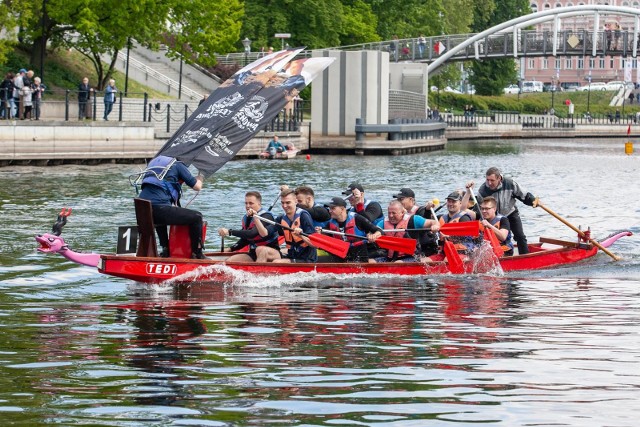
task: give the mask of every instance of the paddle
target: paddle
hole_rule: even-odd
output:
[[[445,234],[451,236],[459,236],[478,237],[479,235],[480,224],[479,221],[467,221],[469,222],[455,223],[451,223],[445,224],[440,226],[440,231]],[[408,228],[406,229],[384,229],[383,232],[404,231],[428,231],[428,229],[422,228]]]
[[[488,240],[496,257],[500,258],[504,255],[504,251],[497,237],[493,231],[489,228],[485,227],[483,233],[484,239]],[[475,205],[479,207],[476,197],[474,193],[473,188],[469,188],[472,197]],[[484,220],[484,216],[482,215],[482,211],[483,210],[479,209],[481,219]]]
[[[450,272],[454,274],[460,274],[464,273],[464,264],[455,246],[452,242],[445,238],[444,239],[444,250],[445,256],[447,260]],[[463,224],[465,223],[452,223],[441,225],[441,229],[446,225],[450,225]],[[433,217],[437,219],[437,217],[433,208],[430,208]],[[434,198],[433,202],[436,207],[439,203],[439,200]]]
[[[416,248],[417,242],[415,239],[387,236],[382,236],[375,240],[375,242],[379,247],[390,250],[410,254],[414,254]],[[323,229],[321,233],[326,233],[356,238],[364,240],[369,239],[365,236],[361,236],[353,234]]]
[[[347,242],[317,233],[310,234],[302,232],[302,235],[308,238],[315,247],[324,250],[341,258],[345,258],[351,245]],[[290,231],[294,231],[294,229],[284,225],[268,219],[260,217],[260,221],[279,226]]]
[[[540,207],[547,212],[576,232],[583,238],[586,239],[608,255],[616,261],[622,259],[616,255],[612,253],[594,239],[589,237],[581,230],[570,223],[559,215],[554,212],[550,209],[545,206],[538,200],[536,200],[533,205],[535,207]]]
[[[278,194],[276,198],[267,211],[270,212],[271,212],[275,205],[278,201],[280,198],[281,192],[278,192]]]

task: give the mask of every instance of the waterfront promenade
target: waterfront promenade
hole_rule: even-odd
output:
[[[59,120],[22,121],[0,120],[0,166],[15,164],[39,164],[43,165],[66,163],[133,162],[151,158],[171,136],[171,132],[159,132],[153,123],[138,121],[109,122],[95,121],[76,122]],[[461,116],[442,116],[447,127],[442,138],[421,141],[409,138],[396,141],[388,140],[386,133],[367,135],[366,141],[357,141],[355,137],[332,137],[309,135],[309,122],[303,122],[297,132],[277,132],[283,142],[292,143],[300,150],[321,153],[362,154],[362,147],[368,147],[385,154],[408,154],[445,148],[446,140],[528,139],[620,138],[633,140],[640,137],[640,125],[629,119],[611,123],[607,120],[579,121],[560,120],[550,116],[495,116],[477,117],[467,121]],[[273,136],[275,132],[259,132],[237,155],[241,158],[257,157]],[[631,133],[627,136],[629,125]]]

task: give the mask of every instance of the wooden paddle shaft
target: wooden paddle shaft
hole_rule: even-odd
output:
[[[557,219],[579,234],[581,237],[586,238],[593,244],[608,255],[613,259],[617,261],[621,259],[621,258],[612,253],[598,242],[594,239],[587,237],[584,232],[570,223],[562,217],[550,209],[545,206],[538,200],[536,207],[538,206]]]

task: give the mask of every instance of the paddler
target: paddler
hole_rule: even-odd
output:
[[[323,205],[315,201],[315,192],[310,186],[297,186],[294,191],[297,201],[297,206],[307,211],[311,216],[314,227],[324,227],[331,218],[328,209]]]
[[[230,251],[238,251],[249,245],[249,251],[246,253],[231,255],[226,261],[241,262],[255,262],[258,257],[257,252],[264,246],[279,250],[278,233],[276,226],[268,224],[265,226],[269,232],[266,237],[261,237],[255,225],[254,215],[274,221],[274,217],[270,212],[262,208],[262,197],[260,193],[256,191],[250,191],[245,194],[245,208],[246,212],[241,221],[241,229],[218,228],[218,234],[222,237],[233,236],[241,239],[229,248]],[[249,215],[250,210],[253,214]]]
[[[432,261],[428,257],[439,252],[437,240],[435,233],[439,231],[441,223],[437,220],[426,219],[420,215],[408,213],[401,202],[398,200],[392,200],[388,206],[388,215],[384,222],[385,236],[400,237],[408,237],[418,240],[417,254],[425,261]],[[416,259],[415,254],[401,253],[392,250],[388,250],[387,256],[376,258],[376,262],[414,262]],[[387,232],[394,229],[401,230],[396,232]],[[411,231],[404,231],[409,228]]]
[[[348,199],[351,205],[349,212],[357,213],[364,216],[372,223],[377,226],[381,226],[384,220],[384,214],[380,203],[365,198],[365,194],[363,186],[358,183],[351,183],[342,194],[348,196]]]
[[[174,158],[165,156],[157,156],[149,162],[147,169],[143,172],[142,187],[139,197],[148,200],[152,203],[152,208],[153,219],[161,246],[161,257],[169,257],[169,241],[167,229],[167,225],[188,225],[191,244],[192,258],[205,259],[203,252],[202,232],[203,224],[202,214],[194,210],[180,207],[180,199],[182,192],[182,182],[196,191],[200,191],[203,185],[204,177],[200,175],[194,177],[186,166]]]
[[[449,223],[466,222],[471,221],[469,214],[464,210],[462,210],[462,197],[459,191],[454,191],[447,196],[446,203],[447,212],[439,216],[439,221],[441,225]],[[464,237],[450,237],[450,240],[455,244],[456,250],[467,253],[471,251],[475,248],[475,244],[473,243],[472,239]]]
[[[280,251],[267,246],[260,248],[261,250],[257,252],[258,256],[257,262],[295,263],[298,262],[307,262],[312,263],[317,261],[317,251],[308,238],[301,233],[310,234],[315,232],[312,219],[309,213],[301,208],[297,207],[297,200],[293,190],[289,189],[281,192],[281,205],[285,213],[274,219],[276,223],[282,225],[281,227],[277,226],[279,234],[284,236],[284,239],[287,246],[287,253],[283,255]],[[256,216],[254,211],[250,210],[247,215],[253,216],[257,229],[261,236],[266,237],[269,232],[261,220],[260,216]]]
[[[522,222],[516,204],[517,199],[528,206],[536,207],[537,199],[532,193],[526,192],[512,178],[505,178],[497,167],[490,167],[486,172],[485,177],[485,181],[477,191],[482,197],[493,196],[497,202],[497,212],[508,218],[515,241],[516,240],[519,254],[525,254],[529,252],[526,236],[523,231]],[[473,180],[467,185],[473,187]]]
[[[332,237],[350,242],[351,246],[347,255],[344,261],[367,262],[369,261],[369,254],[367,240],[372,243],[382,235],[382,230],[369,221],[365,216],[352,211],[347,211],[346,201],[340,197],[333,197],[330,203],[324,205],[329,208],[331,219],[325,229],[342,233],[353,234],[368,238],[366,239],[360,239],[353,237],[343,236],[336,234],[330,234]],[[336,258],[335,263],[343,260]]]
[[[497,202],[495,198],[490,196],[484,198],[480,205],[483,218],[482,224],[496,235],[504,252],[504,256],[511,256],[514,252],[514,246],[512,240],[512,235],[508,218],[500,214],[496,214]]]
[[[416,213],[420,207],[416,204],[414,191],[410,188],[401,188],[399,193],[392,196],[400,202],[407,213],[412,215]]]

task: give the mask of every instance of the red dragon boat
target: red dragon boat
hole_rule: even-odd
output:
[[[144,283],[232,282],[240,271],[258,276],[270,276],[303,273],[331,274],[420,276],[452,274],[452,269],[447,261],[429,262],[349,263],[324,262],[310,263],[261,263],[225,262],[234,253],[226,252],[205,253],[208,259],[203,260],[186,258],[186,254],[190,254],[187,229],[173,228],[170,239],[172,257],[144,256],[156,251],[152,225],[139,223],[138,228],[141,232],[136,255],[82,253],[71,250],[60,234],[67,219],[63,212],[53,228],[53,234],[39,234],[34,237],[39,244],[38,251],[42,253],[57,253],[76,263],[97,268],[100,273]],[[570,241],[541,237],[538,243],[529,244],[530,254],[497,258],[490,247],[482,252],[482,256],[465,259],[462,274],[468,274],[546,269],[572,265],[595,256],[600,247],[608,248],[622,237],[632,235],[631,231],[620,231],[594,244],[579,237],[574,242]]]

